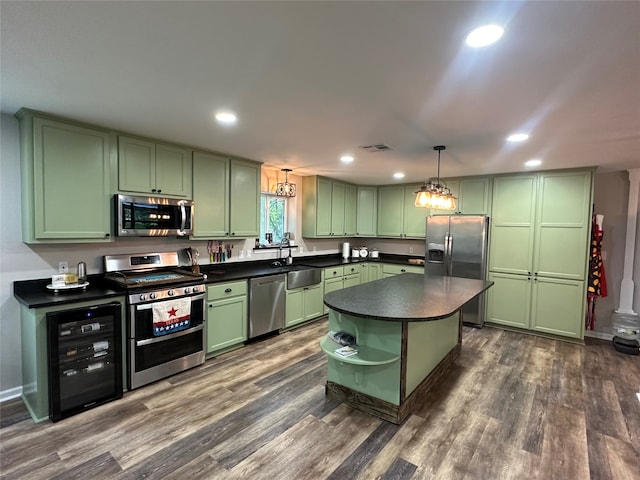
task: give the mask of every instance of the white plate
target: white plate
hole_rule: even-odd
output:
[[[61,286],[53,286],[53,284],[49,284],[47,285],[47,289],[56,291],[63,290],[85,289],[89,284],[89,282],[85,282],[81,284],[76,283],[74,284],[69,284]]]

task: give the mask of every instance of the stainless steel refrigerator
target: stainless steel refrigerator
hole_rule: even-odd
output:
[[[450,276],[479,279],[486,279],[487,261],[487,250],[489,226],[489,217],[485,215],[429,215],[426,222],[425,276]],[[463,322],[468,325],[480,328],[484,325],[485,292],[465,305],[461,310]]]

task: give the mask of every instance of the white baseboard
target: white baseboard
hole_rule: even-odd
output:
[[[20,397],[22,394],[23,389],[22,386],[18,386],[20,387],[16,387],[2,391],[0,391],[0,403]]]
[[[589,331],[585,331],[584,336],[587,337],[597,338],[605,340],[611,340],[613,339],[613,335],[609,333],[587,330]]]

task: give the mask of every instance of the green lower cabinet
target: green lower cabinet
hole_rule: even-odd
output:
[[[329,278],[325,277],[324,286],[324,295],[325,295],[333,291],[339,290],[343,288],[344,281],[342,276],[338,277]],[[326,305],[323,308],[323,313],[327,313],[330,311]]]
[[[498,273],[489,273],[489,280],[495,283],[487,292],[487,321],[492,323],[550,334],[579,339],[583,338],[584,298],[584,282],[570,280]]]
[[[376,280],[382,278],[382,264],[370,262],[366,262],[368,263],[361,264],[360,283],[365,283]]]
[[[207,293],[208,303],[206,324],[207,328],[207,342],[206,353],[208,354],[238,345],[247,340],[247,316],[248,308],[246,280],[233,282],[211,285],[207,287]]]
[[[385,278],[405,273],[413,273],[424,274],[424,267],[420,266],[410,265],[388,264],[382,264],[382,278]]]
[[[286,310],[285,327],[290,327],[319,317],[324,314],[323,307],[323,293],[322,284],[286,291]]]
[[[531,320],[531,329],[536,331],[580,339],[583,339],[584,310],[586,294],[584,290],[584,282],[569,280],[537,277],[533,282]]]
[[[529,328],[529,323],[531,300],[531,278],[523,275],[515,275],[499,273],[490,273],[488,280],[495,283],[487,292],[487,321],[498,324],[520,328]]]
[[[353,273],[345,276],[343,280],[343,288],[346,288],[358,285],[360,284],[360,276],[359,272],[357,273]]]

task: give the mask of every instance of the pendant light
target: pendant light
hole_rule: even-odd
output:
[[[432,208],[444,210],[455,210],[455,202],[456,198],[452,195],[450,189],[447,187],[445,182],[440,180],[440,153],[447,148],[442,145],[432,147],[438,152],[437,169],[437,176],[434,180],[433,176],[428,181],[424,182],[419,191],[413,192],[416,196],[415,202],[415,206],[421,208]]]
[[[295,197],[296,193],[296,185],[293,183],[289,183],[288,178],[288,173],[292,171],[291,169],[286,169],[281,169],[281,171],[285,172],[285,182],[277,182],[276,195],[281,196],[291,197]]]

